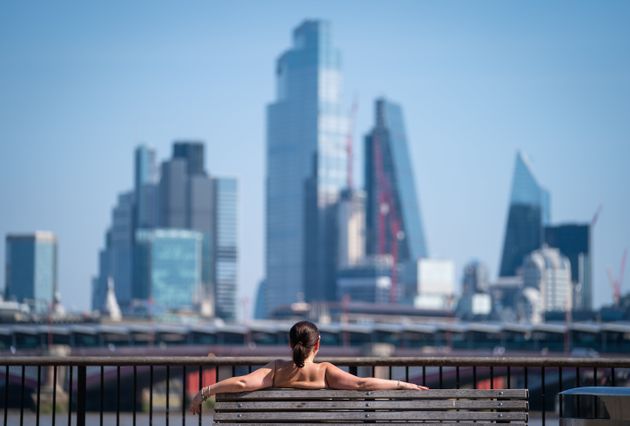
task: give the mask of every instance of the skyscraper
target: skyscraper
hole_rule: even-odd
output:
[[[159,189],[158,184],[159,176],[155,150],[144,145],[139,145],[135,151],[134,189],[136,197],[135,212],[135,220],[134,227],[139,228],[154,228],[158,226],[159,222],[159,216],[158,201]]]
[[[346,159],[345,142],[347,131],[347,118],[342,114],[341,95],[341,54],[332,44],[329,22],[307,20],[293,31],[293,46],[279,57],[276,66],[276,100],[267,107],[266,257],[267,304],[270,311],[278,306],[294,302],[304,295],[307,300],[333,300],[335,296],[335,274],[336,270],[335,228],[336,218],[334,206],[346,181]]]
[[[178,158],[185,159],[187,164],[187,170],[189,175],[206,175],[205,166],[204,143],[200,141],[176,141],[173,146],[173,158]]]
[[[186,160],[182,158],[174,158],[163,162],[161,168],[161,176],[159,186],[159,192],[160,210],[159,219],[160,227],[165,228],[186,228],[188,224],[188,168]]]
[[[516,157],[508,216],[500,268],[500,277],[517,275],[517,269],[521,266],[526,255],[541,247],[544,236],[543,226],[550,222],[550,195],[537,181],[526,158],[519,151]]]
[[[214,244],[212,250],[214,254],[214,298],[217,316],[229,320],[236,320],[237,262],[237,180],[232,178],[214,178],[214,182],[215,228]]]
[[[558,248],[562,254],[569,259],[571,267],[571,276],[573,287],[573,306],[575,309],[592,310],[592,281],[591,262],[590,239],[590,224],[560,224],[562,225],[549,226],[545,227],[545,243],[552,247]]]
[[[132,283],[133,275],[133,265],[132,261],[134,234],[133,216],[135,197],[134,191],[128,191],[120,194],[119,193],[118,202],[112,213],[112,224],[110,233],[109,268],[108,276],[113,279],[115,293],[118,303],[122,306],[127,306],[131,301],[133,297]],[[104,282],[103,296],[106,294],[107,284],[106,278]]]
[[[202,248],[202,279],[204,292],[209,295],[212,291],[212,283],[213,265],[216,261],[213,257],[212,248],[215,237],[214,222],[215,207],[213,203],[213,179],[207,173],[205,169],[204,147],[202,142],[179,142],[174,144],[172,158],[162,163],[162,172],[160,180],[160,227],[168,228],[191,229],[202,233],[203,237]]]
[[[366,211],[366,251],[368,255],[379,254],[392,254],[397,251],[397,262],[414,261],[428,255],[413,171],[404,125],[402,110],[398,105],[381,98],[376,100],[375,109],[375,124],[373,130],[365,137],[365,185],[367,194]]]
[[[5,288],[5,299],[14,299],[21,303],[31,303],[35,310],[41,312],[47,311],[51,306],[54,295],[57,290],[57,241],[55,236],[50,232],[39,231],[31,234],[21,234],[7,235],[6,239]]]
[[[92,307],[97,310],[102,310],[106,298],[108,281],[113,278],[116,296],[125,314],[134,300],[145,301],[151,296],[149,282],[157,283],[163,296],[168,292],[163,281],[152,273],[160,274],[168,270],[172,272],[173,265],[147,271],[147,247],[159,247],[161,266],[165,266],[170,255],[172,262],[182,261],[180,244],[167,235],[167,231],[195,231],[195,238],[199,237],[200,252],[198,261],[200,270],[198,302],[213,302],[222,305],[215,308],[215,313],[223,319],[234,320],[236,313],[237,257],[236,229],[237,225],[236,202],[237,187],[235,179],[210,177],[204,167],[204,147],[202,142],[175,142],[173,149],[173,157],[162,163],[158,174],[155,159],[155,150],[141,145],[135,151],[134,190],[121,194],[112,216],[112,224],[106,233],[105,246],[99,254],[99,273],[93,280]],[[154,234],[149,231],[160,229],[160,233]],[[175,308],[178,303],[165,305]]]

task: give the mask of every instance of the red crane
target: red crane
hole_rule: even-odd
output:
[[[620,273],[618,279],[613,276],[612,269],[608,267],[608,275],[613,291],[613,301],[615,306],[619,306],[621,297],[621,291],[625,269],[628,249],[626,248],[622,257],[620,268]]]
[[[398,238],[400,231],[400,222],[393,194],[391,183],[384,169],[382,140],[376,132],[374,134],[373,151],[376,175],[378,198],[378,254],[387,254],[387,248],[386,233],[389,226],[390,236],[389,242],[390,246],[390,254],[392,258],[391,285],[390,290],[390,303],[395,303],[397,300],[397,288]]]

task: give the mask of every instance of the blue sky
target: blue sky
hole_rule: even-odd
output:
[[[64,303],[73,309],[89,308],[90,281],[97,268],[97,256],[117,193],[132,187],[132,148],[141,141],[157,148],[161,160],[169,156],[173,139],[198,138],[207,141],[207,167],[211,174],[237,176],[240,188],[240,295],[252,299],[256,285],[263,276],[263,230],[265,105],[274,99],[274,61],[290,44],[291,30],[305,18],[328,18],[333,24],[333,41],[343,52],[344,92],[349,110],[355,94],[360,99],[354,150],[360,153],[363,136],[371,126],[374,98],[383,95],[401,104],[404,111],[430,255],[455,260],[459,271],[470,258],[482,259],[496,276],[507,213],[511,176],[516,150],[527,152],[538,180],[552,193],[552,221],[590,221],[599,204],[604,206],[594,232],[594,298],[598,305],[612,298],[605,268],[618,269],[623,250],[630,241],[630,2],[540,1],[516,2],[492,1],[366,1],[86,2],[2,2],[0,9],[0,234],[41,229],[55,231],[60,243],[60,286]],[[360,154],[354,167],[359,178]],[[623,290],[630,291],[629,278]]]

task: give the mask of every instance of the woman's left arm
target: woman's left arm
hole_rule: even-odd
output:
[[[191,413],[196,414],[200,412],[200,405],[204,400],[213,395],[221,393],[231,393],[252,391],[269,387],[273,385],[274,361],[246,375],[233,377],[220,381],[215,384],[204,387],[194,397],[190,405],[190,409]]]

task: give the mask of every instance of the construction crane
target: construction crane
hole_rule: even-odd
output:
[[[591,224],[591,229],[594,227],[598,220],[600,214],[602,210],[603,205],[601,204],[600,204],[597,209],[592,219]]]
[[[620,272],[617,279],[613,276],[612,269],[608,267],[608,275],[609,279],[613,292],[613,300],[614,306],[620,306],[621,292],[627,256],[628,249],[626,248],[622,257],[620,268]]]
[[[354,129],[358,107],[358,101],[355,95],[349,116],[348,131],[346,143],[347,165],[347,190],[353,190],[353,141]]]
[[[400,222],[396,206],[390,181],[384,170],[382,138],[375,132],[374,136],[373,151],[378,191],[378,254],[390,254],[392,258],[391,285],[390,290],[390,303],[395,303],[397,300],[397,295],[398,273],[397,269],[398,259],[398,242],[400,231]],[[390,232],[389,245],[390,253],[387,253],[387,248],[386,233],[388,229]]]

